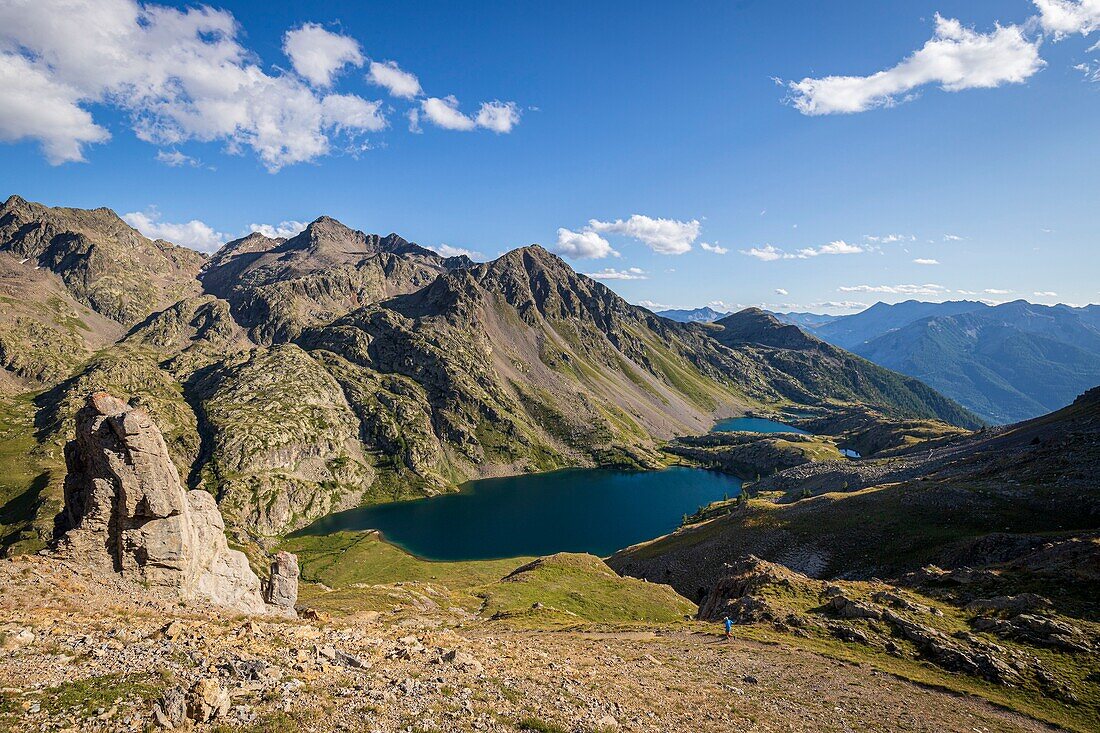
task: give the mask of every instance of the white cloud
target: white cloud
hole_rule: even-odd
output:
[[[648,278],[644,270],[636,267],[632,267],[625,270],[616,270],[612,268],[606,268],[602,271],[591,273],[585,273],[588,277],[600,280],[647,280]]]
[[[385,128],[388,123],[381,111],[381,102],[365,100],[355,95],[337,94],[325,95],[321,102],[322,119],[325,125],[337,131],[349,130],[356,131],[379,131]]]
[[[740,250],[741,254],[753,257],[763,261],[773,261],[781,259],[792,259],[797,256],[786,253],[770,244],[766,244],[761,247],[754,247],[747,250]]]
[[[50,164],[84,161],[84,145],[104,142],[110,138],[110,132],[94,122],[91,114],[78,105],[84,100],[84,94],[72,85],[57,80],[48,68],[12,53],[0,52],[0,142],[14,142],[29,138],[39,141]],[[0,21],[5,12],[0,8]]]
[[[889,234],[885,235],[864,235],[864,239],[867,241],[878,244],[888,244],[903,241],[915,241],[917,237],[910,235]]]
[[[649,300],[644,299],[639,301],[636,305],[655,311],[662,310],[666,310],[672,308],[671,305],[659,303]]]
[[[812,303],[811,308],[824,308],[848,310],[861,310],[869,307],[867,303],[855,301],[823,301],[825,302]]]
[[[894,67],[868,76],[831,76],[820,78],[806,78],[789,84],[789,100],[803,115],[819,115],[861,112],[880,107],[888,107],[911,99],[919,88],[929,84],[938,84],[944,91],[953,92],[976,88],[995,88],[1007,83],[1022,83],[1040,70],[1046,63],[1039,57],[1040,40],[1027,40],[1021,27],[997,25],[992,32],[984,34],[963,26],[958,20],[945,18],[936,14],[934,36],[922,48]]]
[[[576,232],[565,228],[559,228],[557,232],[557,243],[550,248],[557,254],[574,258],[598,259],[610,256],[619,256],[618,252],[613,249],[608,241],[595,232],[587,231]]]
[[[231,154],[251,148],[270,171],[330,153],[331,136],[378,129],[377,119],[348,114],[352,97],[345,95],[326,104],[302,79],[328,84],[336,62],[356,63],[347,38],[334,58],[331,43],[318,50],[298,46],[318,34],[308,26],[288,34],[288,52],[300,74],[265,71],[238,39],[242,32],[232,13],[203,6],[181,9],[126,0],[37,0],[33,2],[0,3],[0,139],[37,139],[52,163],[81,160],[86,146],[109,138],[86,109],[92,105],[112,106],[126,115],[139,139],[169,147],[189,140],[224,143]],[[354,102],[360,114],[370,102]]]
[[[440,245],[432,246],[427,247],[444,257],[466,256],[472,259],[481,257],[481,254],[465,248],[456,247],[443,243],[438,244]]]
[[[727,248],[719,246],[716,242],[713,244],[704,242],[700,244],[700,248],[706,251],[714,253],[714,254],[723,255],[727,254],[729,250]]]
[[[155,155],[155,160],[171,167],[180,167],[184,166],[195,167],[201,167],[202,162],[177,150],[167,151],[161,150]]]
[[[1100,29],[1100,0],[1032,0],[1040,13],[1040,22],[1044,30],[1052,33],[1058,38],[1077,33],[1086,35]]]
[[[294,220],[285,220],[276,225],[251,223],[248,230],[253,233],[257,232],[269,238],[290,238],[296,235],[302,231],[307,227],[306,223]]]
[[[962,241],[963,237],[953,234],[946,234],[942,237],[944,241]]]
[[[927,258],[917,258],[912,260],[913,264],[932,266],[940,264],[939,260]]]
[[[901,295],[942,295],[951,291],[941,285],[933,284],[918,285],[914,284],[902,284],[900,285],[868,285],[842,286],[838,288],[839,292],[879,293]]]
[[[1057,292],[1049,291],[1037,291],[1032,294],[1037,297],[1043,297],[1054,298],[1058,296]]]
[[[982,291],[987,294],[998,295],[1004,295],[1009,294],[1013,291],[1006,289],[989,288]]]
[[[506,102],[494,101],[492,102],[482,103],[476,118],[476,122],[478,126],[500,134],[509,133],[520,120],[520,112],[515,102]]]
[[[421,111],[424,117],[433,124],[444,129],[465,131],[472,130],[476,127],[476,122],[458,110],[458,99],[452,95],[444,98],[429,97],[421,102]]]
[[[789,293],[786,289],[780,288],[776,288],[775,291],[776,294],[781,296],[785,296],[789,295]]]
[[[150,239],[161,239],[203,252],[212,252],[216,250],[229,239],[228,235],[216,231],[202,221],[194,220],[184,223],[161,222],[159,213],[153,208],[146,212],[133,212],[122,215],[122,219]]]
[[[822,256],[860,254],[869,250],[859,245],[851,244],[843,240],[838,240],[816,247],[803,248],[794,253],[786,252],[770,244],[759,247],[754,247],[747,250],[741,250],[740,253],[764,261],[770,261],[794,259],[808,259]]]
[[[1086,63],[1076,64],[1073,68],[1083,74],[1085,82],[1100,83],[1100,60],[1091,64]]]
[[[347,36],[330,32],[317,23],[307,23],[299,28],[288,31],[284,36],[283,50],[297,73],[313,85],[320,87],[331,87],[335,74],[348,64],[358,67],[363,65],[364,61],[358,41]]]
[[[640,241],[657,253],[668,255],[679,255],[691,250],[693,242],[698,238],[701,226],[699,220],[683,221],[651,217],[635,214],[627,220],[604,221],[590,220],[588,229],[595,232],[615,234],[630,237]]]
[[[509,133],[520,120],[520,112],[515,103],[494,101],[482,104],[476,118],[469,117],[458,109],[459,101],[452,95],[443,98],[430,97],[422,100],[419,112],[409,114],[411,130],[419,132],[419,119],[424,118],[436,126],[449,130],[468,131],[480,127],[499,133]]]
[[[392,96],[408,99],[412,99],[420,96],[422,90],[417,76],[401,69],[395,61],[380,62],[372,61],[369,66],[367,80],[371,83],[386,88]]]
[[[842,240],[838,240],[820,246],[816,248],[806,248],[798,250],[798,257],[803,258],[817,257],[823,255],[839,255],[858,254],[867,251],[858,245],[854,245]]]

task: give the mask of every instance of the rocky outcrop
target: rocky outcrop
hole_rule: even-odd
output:
[[[299,567],[296,555],[285,551],[280,551],[274,556],[270,569],[270,576],[264,587],[264,598],[267,603],[281,608],[294,609],[298,594]]]
[[[779,564],[769,562],[749,554],[724,567],[725,574],[706,595],[700,606],[698,618],[704,620],[719,620],[728,617],[736,623],[750,623],[776,619],[776,612],[766,598],[767,592],[778,587],[787,591],[805,586],[817,590],[823,584],[812,580]]]
[[[57,522],[61,536],[56,550],[68,559],[104,572],[115,572],[155,589],[178,593],[184,599],[204,600],[243,613],[262,613],[266,609],[260,594],[260,584],[242,553],[228,549],[222,518],[213,496],[202,490],[185,491],[160,432],[146,411],[133,407],[103,391],[90,394],[85,407],[77,414],[76,439],[66,446],[65,507]]]
[[[745,479],[750,480],[814,461],[842,460],[843,456],[832,443],[817,437],[791,433],[712,432],[704,435],[679,437],[665,446],[667,452],[698,462],[706,467],[733,474]]]

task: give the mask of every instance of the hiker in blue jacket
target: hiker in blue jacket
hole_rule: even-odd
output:
[[[732,629],[733,623],[727,615],[724,620],[725,630],[725,634],[727,639],[732,639]]]

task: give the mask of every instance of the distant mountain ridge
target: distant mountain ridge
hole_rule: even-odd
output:
[[[853,351],[884,366],[917,377],[993,423],[1007,423],[1031,418],[1066,406],[1080,393],[1100,383],[1100,305],[1079,309],[1066,306],[1045,306],[1016,301],[961,313],[918,319],[904,326],[852,347]]]
[[[954,315],[991,307],[979,301],[950,301],[935,303],[908,300],[897,304],[877,303],[858,313],[837,318],[812,328],[812,334],[841,348],[852,349],[863,343],[913,322],[925,318]]]

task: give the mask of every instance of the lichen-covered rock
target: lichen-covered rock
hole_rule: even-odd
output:
[[[57,550],[66,557],[104,572],[116,572],[151,587],[177,592],[183,599],[200,599],[245,613],[262,613],[265,609],[259,590],[259,580],[250,569],[244,554],[228,549],[222,518],[213,497],[202,490],[185,491],[159,430],[146,411],[133,407],[103,391],[90,394],[85,407],[77,414],[76,439],[66,446],[65,507],[57,522],[61,535]]]
[[[297,600],[298,593],[299,567],[296,555],[285,551],[280,551],[274,556],[270,568],[270,576],[265,586],[265,599],[267,603],[282,608],[293,609]]]

